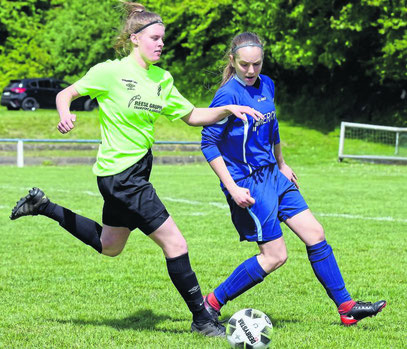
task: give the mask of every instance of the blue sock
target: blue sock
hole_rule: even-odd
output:
[[[215,297],[222,305],[226,305],[227,301],[232,300],[240,295],[249,289],[262,281],[267,274],[260,265],[257,260],[257,256],[253,256],[238,266],[228,278],[214,290]]]
[[[316,276],[327,292],[329,296],[335,303],[338,306],[343,303],[352,299],[346,289],[345,284],[333,253],[331,246],[327,244],[326,240],[323,241],[312,246],[307,246],[307,253],[313,269]]]

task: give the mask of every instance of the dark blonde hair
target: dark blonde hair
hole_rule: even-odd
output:
[[[232,39],[230,45],[229,49],[224,58],[227,63],[226,64],[223,71],[222,81],[220,87],[227,83],[230,79],[235,73],[235,70],[230,61],[231,54],[235,60],[237,54],[237,50],[242,47],[251,46],[256,46],[261,48],[264,53],[263,48],[264,44],[263,41],[257,34],[249,32],[245,32],[240,34],[239,34]]]
[[[147,11],[145,7],[141,4],[137,3],[124,1],[120,1],[121,3],[124,14],[122,29],[121,30],[115,41],[114,48],[119,55],[123,56],[128,55],[131,51],[133,47],[130,39],[130,35],[136,32],[141,29],[145,26],[152,22],[162,22],[161,17],[156,13]]]

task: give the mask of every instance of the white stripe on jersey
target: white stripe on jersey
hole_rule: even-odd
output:
[[[243,159],[244,163],[246,163],[249,169],[250,175],[252,172],[252,170],[251,166],[247,163],[246,156],[246,145],[249,128],[249,124],[248,121],[243,121],[244,125],[244,131],[243,148]]]
[[[227,116],[227,117],[217,122],[218,123],[215,123],[220,125],[225,123],[229,120],[229,116]]]

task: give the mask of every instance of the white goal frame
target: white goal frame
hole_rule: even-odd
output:
[[[341,161],[346,158],[353,159],[365,160],[369,161],[400,162],[407,162],[407,157],[401,156],[397,156],[399,152],[399,145],[400,133],[407,133],[407,128],[394,127],[386,126],[374,125],[358,123],[345,122],[341,122],[340,136],[339,143],[338,160]],[[394,152],[395,156],[366,155],[344,154],[345,135],[345,131],[346,127],[367,129],[382,130],[386,131],[395,132],[396,134],[394,147],[395,151]]]

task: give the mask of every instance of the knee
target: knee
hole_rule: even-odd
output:
[[[102,254],[110,257],[114,257],[118,255],[123,251],[124,245],[117,241],[113,238],[107,238],[105,236],[102,240]]]
[[[275,261],[276,259],[276,269],[280,267],[284,264],[285,264],[288,258],[287,251],[285,250],[283,251],[282,251],[277,255]]]
[[[119,255],[122,252],[123,248],[107,248],[103,247],[102,252],[102,254],[111,257],[115,257]]]
[[[324,241],[326,239],[325,236],[324,230],[321,224],[319,223],[315,225],[314,230],[314,238],[315,238],[317,242],[316,243]]]
[[[285,249],[281,251],[275,251],[275,253],[271,254],[262,254],[262,261],[264,262],[261,263],[263,268],[266,273],[270,273],[275,270],[282,266],[286,262],[288,258],[287,252]]]
[[[181,238],[170,240],[165,242],[164,246],[162,246],[163,251],[166,257],[173,258],[184,254],[188,252],[188,247],[185,239],[183,237]]]

